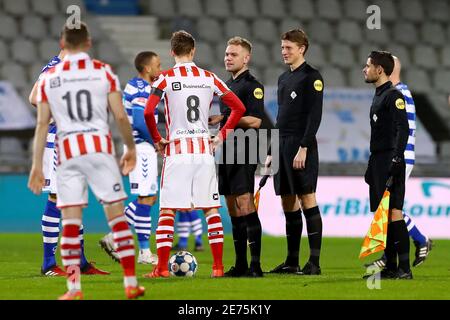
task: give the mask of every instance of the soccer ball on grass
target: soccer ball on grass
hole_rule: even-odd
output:
[[[198,268],[198,264],[196,259],[190,252],[186,251],[180,251],[171,256],[169,260],[169,270],[172,275],[177,276],[181,276],[192,277],[196,272]]]

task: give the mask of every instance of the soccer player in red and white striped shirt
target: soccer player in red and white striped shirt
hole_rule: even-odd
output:
[[[87,27],[83,22],[79,29],[70,29],[66,26],[63,31],[62,44],[67,53],[62,62],[47,72],[40,81],[38,87],[38,112],[33,154],[33,162],[28,185],[34,193],[39,194],[44,183],[42,161],[48,124],[51,117],[56,121],[57,129],[56,137],[58,150],[57,185],[58,194],[57,205],[62,211],[63,225],[61,244],[61,253],[62,261],[68,275],[68,292],[59,298],[63,300],[82,299],[79,267],[81,250],[79,232],[82,216],[82,207],[87,205],[88,185],[103,205],[110,226],[113,232],[116,247],[124,272],[125,293],[129,299],[144,295],[145,289],[138,285],[135,273],[135,262],[133,237],[123,213],[123,202],[126,196],[123,189],[122,180],[113,152],[113,147],[108,124],[108,103],[127,147],[127,150],[120,161],[123,166],[122,173],[127,174],[134,168],[136,161],[135,145],[132,137],[131,128],[121,100],[120,85],[118,79],[109,66],[97,60],[92,60],[86,52],[92,45]]]
[[[160,186],[160,214],[156,237],[158,257],[158,266],[146,277],[169,277],[168,260],[173,241],[175,211],[180,210],[203,209],[208,225],[208,237],[213,257],[212,277],[223,277],[223,227],[218,209],[220,205],[213,152],[225,137],[229,130],[235,127],[245,111],[245,107],[236,95],[214,74],[195,65],[193,61],[195,50],[195,39],[184,30],[173,33],[171,40],[171,51],[176,63],[174,67],[161,75],[152,85],[152,93],[147,101],[145,112],[146,122],[157,149],[165,154]],[[208,125],[209,108],[215,94],[232,109],[231,115],[218,136],[210,141]],[[163,95],[165,104],[166,129],[167,137],[163,140],[158,131],[153,113]]]

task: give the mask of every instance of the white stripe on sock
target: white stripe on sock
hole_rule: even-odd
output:
[[[135,287],[138,285],[136,276],[124,276],[124,286],[126,287],[130,286]]]
[[[79,244],[80,242],[79,238],[77,237],[74,238],[70,237],[71,238],[67,237],[62,237],[61,240],[61,245],[67,244],[71,245],[75,244]]]
[[[223,242],[223,238],[219,238],[215,239],[210,239],[209,242],[210,244],[217,243],[221,243]]]
[[[59,224],[59,223],[61,219],[59,218],[52,217],[44,215],[43,214],[42,221],[50,222],[51,223],[55,223]]]
[[[74,225],[81,226],[82,222],[82,220],[80,219],[64,219],[62,220],[62,224],[63,226],[70,225]]]
[[[160,242],[158,243],[157,241],[157,249],[161,248],[162,247],[172,247],[172,242]]]
[[[132,235],[131,231],[129,229],[127,230],[117,232],[113,232],[113,239],[115,240],[121,238],[127,237],[131,237]]]
[[[157,231],[172,231],[172,232],[174,231],[174,227],[172,226],[158,226],[157,229]]]
[[[58,237],[43,237],[43,241],[44,243],[53,244],[58,242]]]
[[[49,232],[58,232],[60,231],[59,227],[52,227],[42,226],[42,231]]]

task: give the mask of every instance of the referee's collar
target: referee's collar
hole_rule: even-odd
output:
[[[381,95],[384,91],[392,86],[392,82],[391,81],[387,81],[387,82],[380,86],[376,88],[376,94],[377,96]]]
[[[88,54],[85,52],[80,52],[78,53],[72,54],[68,54],[64,57],[63,61],[75,61],[79,60],[88,59],[90,58]]]
[[[302,64],[295,69],[293,70],[289,69],[291,73],[292,73],[302,70],[306,67],[307,63],[305,60]]]
[[[246,70],[240,74],[234,79],[233,79],[232,75],[231,78],[230,77],[231,81],[235,82],[240,80],[245,77],[250,73],[250,70],[248,69]]]

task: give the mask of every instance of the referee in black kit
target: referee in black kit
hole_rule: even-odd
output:
[[[254,203],[253,194],[254,190],[255,172],[257,167],[257,145],[249,145],[249,140],[244,137],[244,141],[236,141],[231,134],[230,138],[226,140],[222,148],[224,163],[219,165],[218,173],[219,193],[225,196],[229,213],[231,217],[233,237],[236,257],[235,265],[224,275],[230,277],[262,277],[263,273],[260,266],[261,241],[262,231],[261,224]],[[246,111],[236,127],[246,131],[253,129],[256,130],[260,127],[264,113],[264,88],[249,71],[248,66],[251,56],[252,45],[249,41],[241,37],[233,37],[227,43],[224,60],[226,70],[231,73],[231,77],[226,83],[230,89],[236,94],[246,107]],[[232,110],[220,101],[221,116],[212,116],[209,124],[214,125],[220,121],[222,127],[226,122]],[[247,239],[250,249],[251,260],[249,268],[247,260]],[[232,164],[225,162],[230,155],[234,160]],[[251,161],[250,152],[256,156],[255,160]],[[239,157],[243,163],[239,164]]]
[[[269,272],[273,273],[287,273],[311,275],[319,275],[321,271],[319,263],[322,237],[322,221],[315,194],[317,184],[319,164],[318,149],[316,135],[321,122],[324,86],[322,77],[318,71],[305,62],[304,56],[308,49],[309,44],[307,36],[303,30],[295,29],[284,33],[281,37],[281,47],[284,63],[291,68],[280,76],[278,82],[278,103],[279,107],[276,127],[279,131],[280,138],[279,149],[279,171],[275,173],[274,179],[275,193],[281,196],[282,205],[286,220],[287,256],[286,261]],[[303,225],[302,218],[302,209],[306,220],[310,252],[309,260],[301,270],[299,264],[299,251]],[[268,156],[266,166],[270,165],[272,157]]]
[[[393,86],[389,79],[394,67],[394,59],[391,53],[383,51],[372,51],[368,57],[366,65],[363,70],[366,83],[374,83],[376,90],[370,111],[371,136],[370,141],[370,156],[367,170],[365,174],[365,180],[369,185],[371,211],[375,212],[382,198],[389,177],[393,176],[393,183],[390,188],[389,220],[385,253],[387,261],[386,266],[380,273],[381,279],[412,279],[412,273],[410,268],[409,255],[410,245],[408,231],[402,213],[405,191],[405,164],[404,155],[409,133],[409,127],[403,94]],[[397,267],[397,255],[399,262]]]

